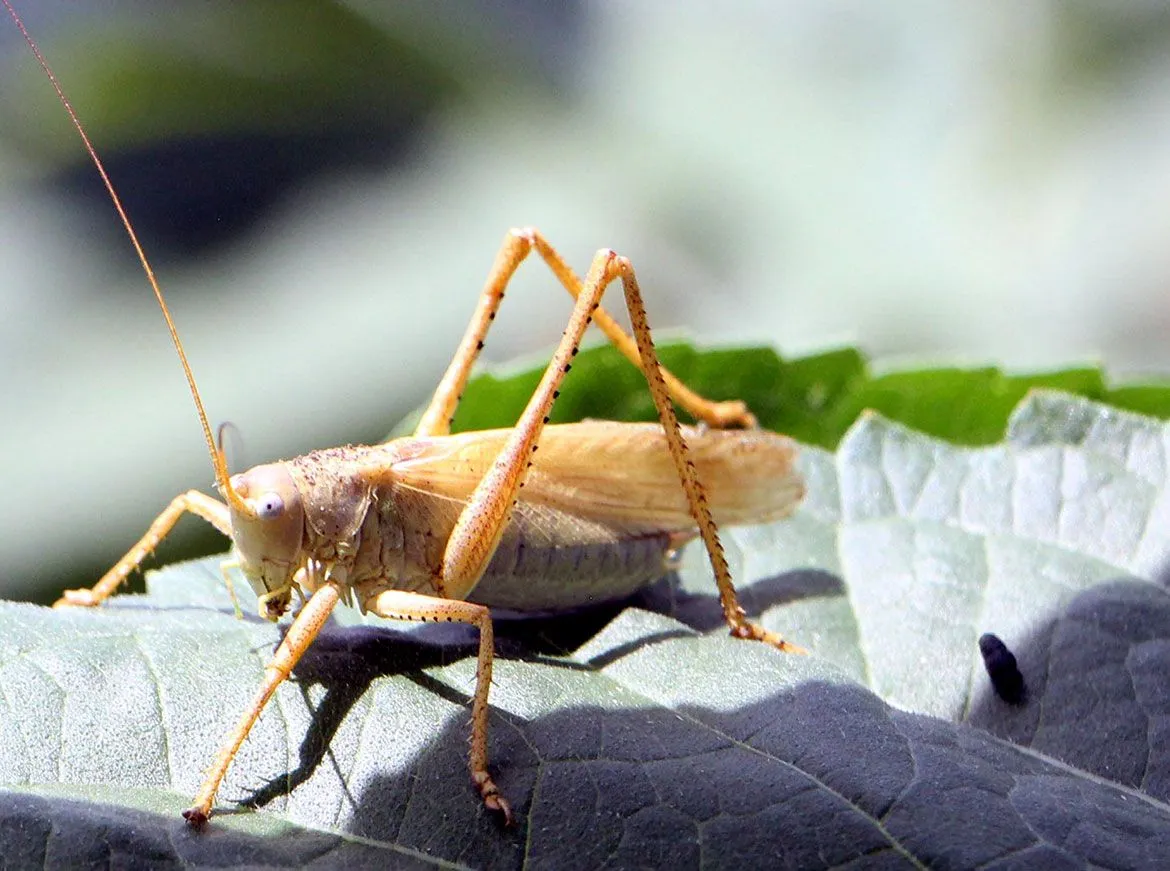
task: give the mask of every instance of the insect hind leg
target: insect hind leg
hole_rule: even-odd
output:
[[[714,574],[725,619],[735,637],[763,641],[791,653],[801,651],[779,635],[749,621],[738,600],[727,560],[705,494],[678,423],[665,377],[654,347],[636,275],[628,259],[604,248],[595,257],[562,337],[540,383],[489,471],[479,482],[452,529],[444,553],[440,577],[452,595],[462,598],[477,583],[496,549],[524,483],[541,434],[587,325],[595,318],[602,295],[612,282],[620,278],[636,341],[639,365],[645,376],[695,524],[707,550]]]
[[[684,441],[646,321],[646,317],[633,268],[627,259],[603,248],[595,256],[560,341],[534,393],[491,466],[465,504],[446,542],[438,579],[448,595],[462,599],[478,582],[495,552],[519,496],[562,381],[569,372],[584,331],[595,316],[606,288],[620,277],[637,340],[638,363],[645,374],[698,530],[707,548],[715,573],[724,614],[734,636],[763,641],[790,652],[800,650],[777,635],[749,621],[738,601],[726,559],[706,499]],[[452,600],[433,599],[399,591],[386,591],[366,599],[365,608],[380,614],[401,619],[449,619],[477,625],[481,632],[473,722],[471,765],[473,777],[487,806],[509,814],[486,770],[487,703],[492,657],[490,616],[483,606]]]
[[[767,643],[787,652],[804,653],[803,649],[785,640],[778,634],[748,620],[738,600],[727,559],[702,486],[680,428],[663,370],[654,347],[642,298],[634,269],[627,257],[614,256],[611,267],[621,280],[637,346],[640,367],[645,376],[693,517],[708,554],[715,578],[725,619],[733,636]]]
[[[575,301],[587,287],[557,251],[537,229],[529,227],[509,231],[500,247],[474,313],[454,355],[415,431],[417,437],[449,434],[452,420],[473,366],[484,346],[484,340],[495,318],[509,282],[522,263],[534,249]],[[667,370],[659,366],[668,394],[697,420],[717,428],[731,427],[754,428],[758,423],[742,401],[711,401],[693,391]],[[634,365],[641,366],[637,343],[602,307],[592,312],[592,319],[617,349]]]
[[[707,551],[714,574],[724,618],[735,637],[765,642],[788,652],[805,652],[778,635],[747,619],[736,592],[723,546],[672,404],[670,388],[655,349],[636,275],[629,259],[604,248],[597,252],[575,303],[573,313],[541,381],[489,472],[481,479],[450,534],[443,557],[442,578],[449,590],[469,591],[480,578],[496,548],[531,464],[531,453],[538,448],[540,436],[586,327],[597,318],[603,293],[612,282],[620,279],[633,329],[637,362],[647,381],[693,519]]]

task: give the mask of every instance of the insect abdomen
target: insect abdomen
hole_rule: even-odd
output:
[[[666,531],[633,536],[622,536],[600,524],[540,506],[520,504],[484,574],[468,599],[496,608],[520,611],[542,611],[586,606],[624,598],[666,573],[665,556],[671,544],[671,535]]]

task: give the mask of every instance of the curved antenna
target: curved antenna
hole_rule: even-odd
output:
[[[232,488],[225,457],[214,439],[195,379],[170,312],[152,267],[116,191],[96,150],[92,144],[75,111],[42,53],[9,0],[0,0],[6,8],[43,70],[68,114],[101,178],[135,250],[164,316],[166,324],[189,386],[215,471],[217,486],[234,510],[251,517],[255,513]]]

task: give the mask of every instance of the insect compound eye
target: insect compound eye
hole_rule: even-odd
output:
[[[284,511],[284,503],[280,495],[274,492],[270,492],[265,494],[255,502],[257,514],[260,518],[267,519],[272,519],[280,516]]]

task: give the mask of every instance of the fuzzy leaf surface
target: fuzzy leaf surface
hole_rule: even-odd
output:
[[[791,521],[726,532],[748,611],[813,652],[802,658],[726,637],[702,551],[688,547],[678,576],[657,584],[623,607],[539,620],[498,620],[490,752],[499,785],[515,806],[519,825],[504,831],[480,807],[466,772],[468,704],[474,681],[474,636],[458,627],[402,627],[341,609],[258,722],[219,792],[222,810],[256,804],[259,813],[220,813],[205,834],[189,833],[179,815],[224,734],[254,692],[281,627],[234,617],[215,559],[173,566],[150,576],[148,596],[121,596],[99,611],[51,611],[26,604],[0,604],[0,852],[53,868],[69,855],[215,864],[522,867],[751,866],[1152,867],[1170,857],[1170,691],[1170,600],[1163,581],[1168,549],[1167,428],[1158,421],[1062,394],[1032,393],[1015,410],[1002,445],[957,448],[871,414],[861,417],[833,452],[808,447],[801,459],[811,495]],[[1025,705],[1010,705],[994,695],[975,640],[990,630],[1014,651],[1029,689]]]

